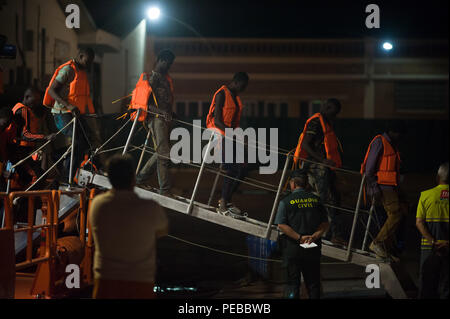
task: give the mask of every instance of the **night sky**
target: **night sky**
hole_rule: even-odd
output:
[[[448,38],[448,1],[400,1],[396,0],[386,1],[357,1],[353,0],[329,1],[300,0],[294,1],[277,0],[265,1],[243,0],[239,1],[193,0],[168,0],[164,1],[136,0],[84,0],[98,27],[120,36],[125,35],[135,27],[139,21],[145,17],[146,9],[152,4],[157,4],[163,12],[191,26],[200,34],[206,37],[315,38],[350,38],[368,36],[380,38]],[[164,37],[185,37],[196,36],[191,30],[170,18],[162,16],[158,22],[152,22],[150,29],[153,34]],[[365,26],[366,13],[364,8],[371,3],[379,4],[381,14],[381,28],[368,30]]]

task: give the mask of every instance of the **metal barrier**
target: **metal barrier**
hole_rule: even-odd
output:
[[[6,193],[0,193],[0,208],[2,211],[4,217],[7,216],[7,218],[4,218],[5,222],[3,226],[0,225],[0,266],[0,299],[10,299],[14,298],[15,292],[15,265],[14,242],[14,233],[11,215],[11,206]]]
[[[14,233],[23,232],[27,232],[27,240],[25,261],[16,264],[16,271],[21,270],[36,265],[38,266],[34,280],[30,292],[31,295],[42,295],[49,296],[54,293],[54,264],[56,252],[55,221],[54,222],[55,210],[54,199],[56,195],[56,191],[31,191],[27,192],[14,192],[9,195],[9,201],[11,205],[16,198],[27,198],[28,202],[27,217],[27,226],[14,229]],[[41,230],[40,257],[33,258],[33,233],[37,230]],[[35,199],[39,197],[42,201],[42,219],[43,223],[40,225],[35,225]],[[11,213],[10,216],[6,216],[7,222],[12,224],[13,217]]]
[[[86,246],[86,238],[87,216],[85,200],[86,191],[84,190],[62,191],[51,190],[37,191],[14,192],[8,195],[3,193],[1,198],[5,198],[5,229],[14,233],[27,232],[27,241],[25,251],[25,261],[19,262],[15,264],[15,271],[27,269],[33,266],[37,266],[30,294],[36,296],[42,296],[51,297],[55,295],[55,282],[58,278],[55,277],[55,265],[57,254],[58,226],[59,222],[58,214],[61,196],[66,195],[79,197],[79,203],[78,210],[80,215],[79,238],[82,244],[84,250]],[[13,202],[19,198],[25,198],[28,204],[27,211],[27,222],[25,226],[15,227],[13,220]],[[36,226],[35,217],[36,210],[35,201],[37,198],[41,199],[42,223]],[[36,231],[41,231],[40,235],[39,256],[34,256],[33,235]],[[89,267],[92,263],[88,260],[83,260],[84,267]],[[92,245],[92,238],[88,238],[88,244]],[[14,252],[14,240],[12,246]],[[84,272],[88,273],[89,269]]]

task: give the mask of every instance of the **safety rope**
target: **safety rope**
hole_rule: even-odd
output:
[[[72,148],[72,145],[70,145],[66,151],[53,165],[36,180],[33,184],[28,187],[25,191],[29,191],[32,188],[44,177],[55,167],[68,155]]]
[[[242,258],[267,262],[272,262],[281,263],[282,261],[281,259],[277,259],[263,258],[250,256],[242,254],[235,253],[223,250],[212,248],[205,245],[200,244],[190,241],[171,235],[166,235],[169,237],[176,240],[193,246],[223,254]],[[330,262],[328,263],[321,263],[321,265],[331,265],[338,264],[342,265],[347,264],[352,264],[348,262]]]
[[[233,256],[255,260],[265,261],[272,262],[282,262],[282,260],[274,259],[269,259],[250,256],[226,251],[209,247],[204,245],[195,243],[172,235],[168,235],[168,237],[172,238],[190,245],[205,249],[219,253]]]
[[[277,189],[267,188],[252,182],[246,181],[247,177],[244,179],[239,179],[228,175],[216,170],[212,169],[208,167],[205,167],[205,170],[212,173],[217,174],[220,176],[228,178],[239,182],[275,193],[277,193]],[[354,214],[354,210],[348,208],[335,206],[331,204],[323,202],[322,204],[326,207],[335,209],[343,211],[349,213]],[[145,152],[152,154],[157,154],[152,147],[147,146]],[[197,164],[190,162],[185,162],[183,163],[200,169],[201,165]],[[129,145],[135,150],[137,149],[142,151],[142,146],[140,147],[133,145]],[[365,213],[369,214],[369,211],[363,209],[359,209],[359,211]],[[157,155],[166,159],[170,159],[170,158],[161,154]],[[267,183],[270,186],[277,188],[278,186]],[[257,180],[253,181],[261,182]]]
[[[219,175],[220,176],[224,177],[253,186],[269,191],[277,193],[277,190],[272,189],[259,185],[249,182],[245,180],[239,179],[228,175],[213,169],[206,167],[205,170]],[[165,156],[161,154],[157,154],[157,152],[152,148],[148,146],[147,147],[145,147],[149,149],[144,150],[146,153],[155,154],[156,154],[161,157],[166,159],[170,159],[170,157]],[[185,164],[189,165],[193,167],[200,168],[201,166],[200,164],[196,164],[191,162],[182,162]],[[131,145],[129,146],[142,151],[144,147],[133,146],[135,145]]]
[[[254,145],[240,141],[236,141],[238,143],[252,147],[259,150],[273,152],[271,153],[276,153],[283,156],[291,156],[290,154],[291,150],[288,150],[278,147],[278,150],[272,149],[270,145],[264,143],[260,143],[256,141]],[[339,171],[345,172],[351,174],[361,176],[360,172],[353,171],[348,169],[339,168],[326,164],[299,157],[299,159],[306,162],[315,164],[334,169],[334,170]],[[181,120],[180,119],[172,118],[173,121],[190,126],[194,128],[198,128],[202,130],[209,130],[208,128]],[[153,112],[149,110],[141,110],[149,114],[156,115],[160,115],[159,113]],[[222,136],[226,139],[234,141],[234,139],[228,136]],[[255,145],[262,145],[268,148],[263,148]],[[126,115],[129,110],[125,113]]]
[[[33,151],[27,156],[23,159],[19,161],[10,168],[13,169],[18,166],[20,165],[28,159],[32,157],[36,152],[38,152],[50,143],[53,140],[48,140],[47,142],[35,150]],[[74,119],[73,119],[68,123],[61,129],[56,133],[55,132],[55,136],[56,136],[62,132],[64,130],[73,123]]]

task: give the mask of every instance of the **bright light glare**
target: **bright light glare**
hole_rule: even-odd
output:
[[[387,51],[389,51],[393,49],[393,45],[389,42],[384,42],[383,45],[383,49]]]
[[[159,18],[160,14],[160,9],[156,7],[150,7],[152,8],[148,9],[147,14],[150,20],[157,20]]]

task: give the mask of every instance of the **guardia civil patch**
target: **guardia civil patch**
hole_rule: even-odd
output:
[[[449,190],[442,190],[440,196],[440,200],[448,200],[449,198]]]

